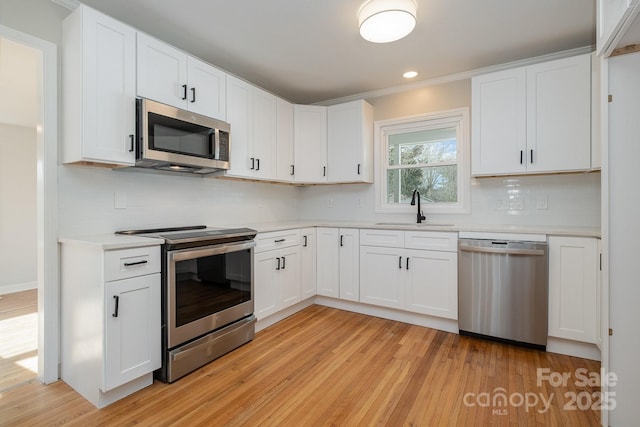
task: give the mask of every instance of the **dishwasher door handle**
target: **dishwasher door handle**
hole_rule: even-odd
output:
[[[522,249],[492,248],[494,247],[482,247],[463,244],[459,246],[461,251],[473,252],[488,253],[498,254],[521,255],[544,256],[546,251],[542,250]]]

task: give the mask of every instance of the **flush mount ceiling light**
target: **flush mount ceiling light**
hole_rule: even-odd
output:
[[[385,43],[398,40],[408,35],[414,28],[416,24],[416,4],[414,0],[369,0],[362,5],[359,11],[359,19],[360,33],[363,38],[374,43]]]
[[[403,74],[404,79],[405,78],[408,79],[415,78],[418,74],[418,72],[416,71],[408,71]]]

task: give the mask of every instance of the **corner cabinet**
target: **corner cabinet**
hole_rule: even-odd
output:
[[[316,229],[312,227],[303,229],[300,230],[302,242],[301,247],[301,300],[307,299],[316,295],[316,283],[317,267],[316,260]]]
[[[294,181],[302,183],[327,183],[327,107],[321,106],[294,105],[294,140],[295,172]]]
[[[457,233],[383,230],[363,229],[360,233],[360,302],[457,320]]]
[[[153,382],[153,371],[161,367],[161,307],[160,246],[155,243],[151,246],[110,249],[95,242],[63,242],[61,249],[61,378],[95,406],[101,408],[146,386]],[[127,241],[109,236],[109,240]]]
[[[359,229],[327,228],[322,227],[317,229],[317,294],[330,297],[353,301],[359,301],[359,285],[360,281],[359,274]]]
[[[289,182],[293,180],[293,105],[263,90],[233,76],[227,76],[227,118],[232,128],[231,161],[231,168],[227,171],[226,176],[261,180]]]
[[[373,182],[373,107],[364,100],[359,100],[328,107],[327,125],[328,129],[327,135],[328,179],[329,183]]]
[[[479,76],[472,79],[472,174],[477,176],[486,175],[499,175],[587,170],[591,169],[591,54],[577,56]]]
[[[549,245],[549,336],[596,344],[598,340],[599,321],[598,300],[599,250],[598,252],[599,239],[593,238],[550,236],[548,241]]]
[[[138,96],[217,119],[226,121],[226,73],[161,41],[138,31],[137,36],[137,92]]]
[[[63,107],[62,122],[63,132],[61,157],[63,163],[101,163],[111,165],[130,166],[135,163],[135,155],[133,147],[135,134],[136,62],[136,33],[134,29],[86,6],[81,5],[63,21],[62,76],[62,99]]]

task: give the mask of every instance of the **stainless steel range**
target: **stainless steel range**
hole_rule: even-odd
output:
[[[253,257],[255,230],[245,228],[223,229],[200,226],[178,228],[120,231],[116,234],[131,234],[165,239],[162,248],[163,261],[162,268],[162,343],[163,359],[162,368],[156,372],[156,377],[165,382],[172,382],[198,368],[253,339],[255,335]]]

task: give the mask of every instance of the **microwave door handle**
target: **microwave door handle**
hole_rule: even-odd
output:
[[[211,158],[214,159],[218,159],[219,157],[219,130],[217,129],[213,129],[215,130],[210,131],[209,138],[210,148]]]

